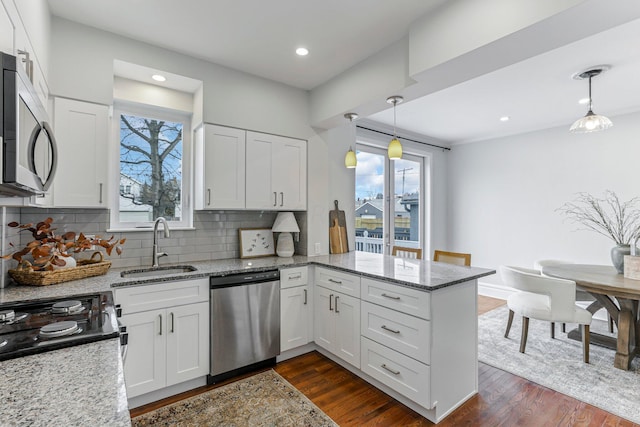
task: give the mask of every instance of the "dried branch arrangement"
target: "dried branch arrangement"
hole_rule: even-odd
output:
[[[608,190],[602,199],[597,198],[587,193],[579,193],[576,199],[572,202],[568,202],[556,210],[563,213],[571,220],[582,225],[588,230],[594,231],[611,239],[617,244],[630,244],[640,238],[640,210],[637,206],[640,202],[640,197],[635,197],[625,202],[621,202],[617,195],[613,192]]]
[[[48,218],[36,224],[31,223],[21,224],[13,221],[7,225],[12,228],[18,228],[20,232],[26,232],[31,233],[34,239],[21,249],[1,257],[5,259],[15,259],[21,266],[28,267],[35,271],[45,271],[66,266],[68,258],[73,254],[89,250],[93,247],[102,247],[109,256],[114,249],[119,256],[122,252],[122,246],[126,239],[114,240],[114,235],[107,239],[103,239],[99,236],[89,239],[82,232],[76,237],[76,233],[71,231],[60,235],[55,234],[56,228],[52,228],[53,218]],[[32,258],[33,263],[26,259],[27,255]],[[10,243],[11,247],[15,248],[14,244]]]

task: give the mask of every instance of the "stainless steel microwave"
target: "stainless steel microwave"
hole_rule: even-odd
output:
[[[25,197],[46,192],[51,184],[56,170],[57,159],[56,142],[48,120],[47,113],[23,67],[18,63],[19,59],[12,55],[0,52],[0,59],[2,71],[0,78],[0,89],[2,93],[2,102],[0,106],[0,139],[1,143],[0,158],[1,171],[0,194]]]

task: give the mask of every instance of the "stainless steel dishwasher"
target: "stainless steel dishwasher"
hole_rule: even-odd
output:
[[[220,277],[211,277],[210,282],[210,373],[207,383],[211,384],[258,367],[274,365],[276,356],[280,354],[280,309],[279,270],[261,272],[237,274]]]

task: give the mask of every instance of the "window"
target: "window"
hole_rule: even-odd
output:
[[[156,217],[164,217],[173,227],[190,227],[192,222],[189,201],[190,175],[189,162],[182,161],[189,158],[190,116],[158,108],[134,106],[127,105],[116,111],[118,143],[119,183],[114,187],[120,190],[115,196],[114,204],[115,208],[111,210],[112,228],[134,228],[149,227]]]
[[[423,248],[424,211],[423,206],[424,161],[422,157],[404,154],[402,159],[393,161],[388,159],[384,149],[358,144],[356,148],[357,163],[355,196],[356,200],[355,222],[356,240],[356,250],[368,252],[389,254],[392,245],[417,248]]]

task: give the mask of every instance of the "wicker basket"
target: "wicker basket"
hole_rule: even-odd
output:
[[[92,255],[90,259],[83,260],[79,260],[76,267],[65,268],[49,271],[35,271],[28,267],[24,267],[20,266],[16,269],[12,269],[8,271],[11,278],[19,284],[24,285],[42,286],[49,285],[106,274],[111,265],[111,261],[105,261],[102,252],[97,251]]]

